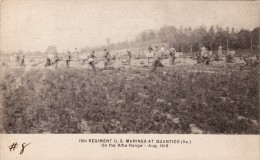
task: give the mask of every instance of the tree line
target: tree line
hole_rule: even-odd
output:
[[[137,48],[143,50],[147,49],[149,44],[156,45],[166,44],[167,46],[175,48],[179,52],[189,53],[198,52],[203,44],[210,51],[216,52],[221,45],[223,50],[236,50],[236,53],[240,51],[243,53],[245,52],[254,54],[259,52],[260,46],[260,27],[257,27],[252,30],[251,31],[247,29],[235,30],[235,28],[228,28],[230,27],[223,28],[220,26],[212,26],[208,29],[203,25],[197,27],[193,28],[189,27],[182,27],[177,28],[174,26],[164,26],[157,30],[146,30],[137,35],[135,39],[131,41],[125,41],[117,43],[109,43],[109,44],[92,48],[87,47],[79,49],[79,52],[84,53],[89,52],[92,50],[98,51],[103,51],[103,49],[107,48],[110,50],[130,49]],[[39,51],[34,53],[28,52],[27,55],[42,55],[42,52]],[[13,52],[14,55],[17,52]]]
[[[181,27],[177,28],[173,26],[164,26],[157,30],[146,30],[142,32],[136,36],[135,40],[131,41],[132,42],[127,41],[116,43],[109,44],[109,46],[102,46],[93,49],[100,50],[107,47],[113,50],[116,49],[121,49],[128,48],[146,46],[150,44],[159,44],[161,43],[166,44],[170,47],[174,47],[177,51],[181,51],[186,53],[189,52],[198,52],[200,48],[203,44],[208,50],[217,50],[220,45],[223,50],[246,50],[254,52],[258,52],[259,48],[259,43],[260,27],[257,27],[252,30],[242,29],[236,32],[235,28],[228,28],[230,27],[223,28],[219,26],[212,26],[208,29],[203,25],[194,28],[188,27]]]

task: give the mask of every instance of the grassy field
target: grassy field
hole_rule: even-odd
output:
[[[181,66],[173,68],[167,67],[161,68],[155,72],[150,72],[149,70],[133,68],[119,68],[112,70],[106,70],[98,72],[95,75],[91,70],[83,69],[69,69],[61,68],[56,70],[47,68],[33,69],[26,71],[22,69],[9,69],[1,81],[0,88],[3,95],[3,129],[5,133],[166,133],[185,134],[192,133],[215,134],[255,134],[259,133],[259,93],[258,74],[256,69],[240,72],[228,66],[224,68],[214,68],[213,66],[193,65],[195,66]],[[206,68],[207,71],[215,71],[211,73],[203,72],[202,68]]]

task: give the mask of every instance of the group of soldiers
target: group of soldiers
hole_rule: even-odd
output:
[[[150,58],[154,59],[152,63],[153,65],[152,70],[154,70],[158,67],[162,67],[164,66],[161,62],[165,57],[166,59],[166,50],[164,45],[163,44],[160,48],[160,50],[158,46],[154,46],[150,45],[149,44],[148,51],[150,54],[150,56],[148,56],[148,63],[150,63]],[[109,65],[111,60],[113,60],[117,58],[119,59],[119,53],[117,53],[117,56],[113,57],[111,55],[108,49],[104,49],[104,51],[102,59],[104,63],[104,69],[106,69]],[[94,50],[86,57],[88,58],[83,60],[83,64],[86,62],[84,61],[88,61],[89,67],[90,65],[94,72],[95,71],[96,71],[95,63],[96,59],[95,52]],[[53,60],[47,56],[46,57],[46,62],[45,66],[47,67],[48,66],[55,65],[55,69],[56,68],[58,67],[58,63],[60,60],[58,57],[57,53],[55,53]],[[70,61],[72,61],[72,58],[71,53],[69,50],[63,60],[66,62],[66,67],[69,68],[70,66]],[[174,48],[170,48],[169,53],[171,63],[174,64],[176,58],[175,53],[176,55],[176,51]],[[126,51],[126,56],[127,58],[126,63],[129,65],[131,65],[132,55],[131,51],[129,50]],[[77,49],[75,49],[75,53],[74,51],[75,56],[74,60],[77,62],[78,61],[80,61],[79,54],[77,51]]]
[[[177,58],[176,55],[176,50],[173,48],[168,49],[170,50],[166,50],[164,45],[161,46],[161,47],[149,45],[148,48],[148,52],[149,54],[148,59],[148,63],[153,63],[152,64],[152,71],[159,67],[163,67],[164,66],[161,61],[166,58],[170,58],[170,62],[173,66]],[[212,52],[211,52],[207,50],[205,46],[201,46],[200,50],[201,51],[196,54],[197,59],[197,63],[203,63],[207,65],[208,64],[213,60],[218,61],[219,59],[219,55],[222,55],[222,46],[218,46],[218,52],[213,57]],[[83,64],[87,61],[89,65],[92,69],[93,71],[97,71],[95,65],[97,60],[96,59],[95,53],[94,49],[89,55],[87,55],[85,59],[80,59],[79,54],[76,47],[75,49],[74,54],[74,61],[78,62],[82,60],[82,64]],[[107,69],[111,61],[116,59],[120,59],[119,53],[118,52],[116,56],[112,57],[108,49],[104,49],[103,51],[103,55],[102,59],[104,64],[104,69]],[[45,67],[49,66],[54,65],[56,69],[58,66],[58,62],[62,60],[60,58],[59,58],[57,53],[52,54],[52,58],[47,56],[47,52],[45,55],[46,59],[46,62]],[[20,67],[21,66],[25,66],[25,56],[22,52],[18,52],[16,55],[16,62],[19,62]],[[70,61],[72,61],[72,54],[69,50],[63,59],[66,63],[66,67],[70,69]],[[132,54],[128,49],[126,52],[126,56],[127,58],[126,63],[131,66]],[[243,58],[246,64],[246,66],[251,66],[253,63],[250,58],[246,57]],[[227,53],[226,58],[226,62],[229,63],[233,62],[233,58],[231,54]],[[150,62],[150,57],[154,61]]]
[[[219,56],[223,54],[222,48],[221,44],[218,48],[218,50],[216,54],[214,55],[213,56],[212,51],[208,51],[206,47],[202,45],[199,52],[198,51],[196,55],[197,63],[203,63],[206,65],[210,64],[210,62],[214,61],[218,61],[220,60]],[[149,45],[148,50],[150,54],[153,54],[153,59],[154,59],[153,63],[152,67],[153,66],[152,70],[154,70],[158,67],[163,67],[163,65],[161,62],[161,60],[165,58],[166,52],[165,47],[163,44],[159,50],[159,47],[158,46],[152,47],[152,45]],[[250,68],[256,66],[258,63],[259,65],[259,57],[258,55],[255,61],[247,56],[246,55],[243,59],[245,63],[245,67],[249,67]],[[169,52],[169,56],[171,64],[174,64],[176,59],[176,51],[174,48],[170,48]],[[227,51],[226,56],[226,63],[234,63],[233,54],[232,56],[232,51]],[[148,61],[149,63],[149,58],[152,58],[150,57],[152,56],[148,57]]]
[[[153,71],[158,67],[162,67],[164,66],[161,62],[163,59],[167,57],[166,54],[166,50],[164,45],[163,45],[159,48],[158,46],[152,47],[152,45],[149,45],[148,50],[149,54],[151,54],[154,60],[153,59],[152,70]],[[176,57],[176,50],[174,48],[170,48],[169,52],[170,60],[171,64],[174,64]],[[151,56],[148,56],[148,63],[150,62],[149,59],[150,61]]]
[[[204,46],[201,47],[199,53],[198,51],[196,55],[197,59],[197,63],[203,63],[207,65],[212,61],[220,61],[219,56],[223,54],[222,50],[222,46],[219,46],[218,49],[217,53],[213,56],[212,53],[212,51],[208,51],[206,47]],[[227,50],[226,57],[226,62],[229,63],[233,63],[234,61],[232,54],[228,51]]]
[[[96,64],[96,58],[94,49],[89,55],[87,55],[85,59],[80,59],[79,54],[76,47],[74,54],[74,61],[79,62],[82,60],[82,64],[85,64],[86,60],[87,61],[89,65],[92,69],[94,71],[96,71],[95,62]],[[103,61],[104,63],[104,69],[106,69],[109,65],[110,61],[115,59],[115,57],[112,57],[108,49],[104,49]],[[59,67],[58,66],[58,62],[62,60],[60,59],[59,59],[57,54],[56,52],[52,61],[51,58],[47,56],[45,56],[46,58],[46,62],[45,66],[47,67],[48,66],[55,65],[55,68]],[[70,51],[69,50],[63,59],[66,63],[66,67],[69,68],[70,68],[70,61],[72,61],[72,55]],[[127,51],[128,61],[127,59],[128,64],[131,64],[131,56],[132,56],[130,51],[128,49]]]
[[[197,63],[202,63],[209,64],[211,61],[216,60],[214,61],[219,61],[219,56],[223,54],[222,51],[222,46],[219,46],[217,52],[213,57],[212,52],[210,52],[203,46],[202,45],[201,52],[198,53],[200,54],[197,54]],[[259,55],[256,55],[256,59],[252,58],[247,55],[242,58],[245,63],[245,64],[240,66],[240,70],[245,67],[251,68],[257,66],[260,62],[260,60]],[[232,51],[227,51],[226,54],[226,63],[234,63],[234,60],[233,56],[234,52],[232,53]]]

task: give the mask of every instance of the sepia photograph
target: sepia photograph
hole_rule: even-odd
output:
[[[246,135],[259,134],[259,104],[260,20],[260,6],[258,1],[171,1],[165,0],[159,1],[125,1],[52,0],[2,0],[0,10],[0,134],[204,134]]]

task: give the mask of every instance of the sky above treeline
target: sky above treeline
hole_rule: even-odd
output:
[[[227,27],[239,29],[243,28],[251,30],[256,27],[260,26],[260,3],[249,1],[169,1],[109,1],[101,0],[97,1],[71,0],[40,0],[36,1],[28,0],[5,0],[1,2],[0,37],[0,48],[2,52],[12,52],[20,49],[24,51],[45,51],[49,45],[55,45],[60,52],[72,51],[76,48],[93,47],[107,44],[108,37],[112,43],[128,40],[129,41],[134,40],[137,35],[141,32],[148,29],[156,30],[165,25],[172,25],[178,28],[181,26],[194,28],[203,24],[207,27],[218,25],[224,28]]]

